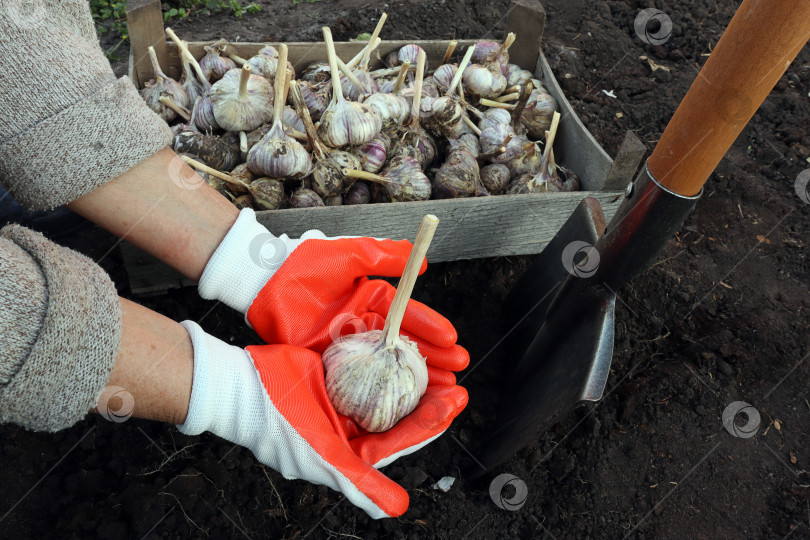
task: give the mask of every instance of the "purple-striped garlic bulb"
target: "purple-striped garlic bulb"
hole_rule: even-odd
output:
[[[204,75],[209,81],[214,82],[218,81],[223,78],[229,70],[236,68],[235,62],[229,58],[222,56],[227,47],[225,40],[222,39],[211,45],[203,47],[206,53],[200,60],[199,63]]]
[[[384,133],[380,132],[370,141],[361,146],[355,147],[352,152],[360,159],[362,169],[368,172],[375,173],[381,170],[386,160],[391,144],[390,138]]]

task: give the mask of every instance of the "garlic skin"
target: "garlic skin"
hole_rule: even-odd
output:
[[[326,85],[322,88],[315,87],[303,81],[299,81],[298,83],[306,105],[312,118],[316,121],[320,119],[322,114],[326,110],[329,101],[328,96],[328,86]]]
[[[203,73],[211,82],[220,81],[229,70],[236,68],[236,64],[229,58],[220,55],[227,47],[225,40],[221,39],[210,46],[203,47],[206,53],[200,60],[199,63]]]
[[[311,159],[305,148],[297,141],[284,132],[280,122],[273,126],[264,138],[249,150],[247,158],[248,167],[254,174],[276,178],[302,178],[310,173],[311,167]]]
[[[480,168],[480,176],[481,182],[491,195],[498,195],[504,193],[508,186],[511,178],[508,168],[502,164],[490,164]]]
[[[160,97],[167,97],[181,107],[188,107],[190,103],[188,95],[181,85],[163,73],[153,47],[149,47],[148,51],[155,76],[155,79],[146,83],[145,88],[141,90],[141,95],[147,105],[165,121],[168,122],[178,117],[176,112],[160,102]]]
[[[212,86],[210,97],[216,122],[224,129],[230,131],[250,131],[256,128],[272,119],[273,91],[271,85],[265,78],[250,74],[250,66],[244,66],[241,70],[237,69],[228,71],[220,80]]]
[[[355,148],[353,152],[360,160],[362,169],[371,173],[375,173],[382,169],[391,145],[391,140],[385,133],[380,132],[370,141],[364,145]]]
[[[440,93],[445,93],[447,92],[454,77],[458,69],[458,64],[445,64],[438,67],[433,73],[432,77],[435,82]]]
[[[381,120],[383,129],[389,129],[396,126],[402,125],[408,117],[410,109],[408,101],[403,97],[399,95],[390,93],[376,93],[364,98],[363,103],[377,113]]]
[[[422,117],[422,122],[425,128],[434,135],[441,136],[451,139],[459,137],[463,132],[463,117],[465,112],[461,105],[454,99],[446,96],[443,96],[438,98],[432,99],[423,98],[421,107]]]
[[[373,109],[363,104],[343,100],[341,101],[333,101],[322,114],[318,131],[318,135],[324,143],[333,148],[364,144],[373,138],[382,129],[382,119]]]
[[[327,393],[337,412],[351,418],[367,431],[375,433],[386,431],[414,410],[427,389],[428,375],[426,361],[414,343],[404,336],[400,336],[401,342],[394,346],[386,346],[382,331],[373,330],[366,333],[343,337],[328,347],[322,355]]]
[[[326,205],[320,196],[312,190],[304,187],[300,187],[294,191],[290,197],[289,204],[291,208],[299,208],[322,207]]]
[[[480,150],[479,140],[477,136],[472,133],[465,133],[456,138],[447,140],[449,153],[459,149],[462,149],[468,152],[475,157],[478,157]]]
[[[464,71],[462,80],[463,80],[465,90],[477,96],[484,98],[492,99],[501,95],[507,86],[507,80],[500,72],[478,64],[470,64]]]
[[[523,86],[532,80],[534,76],[531,72],[520,67],[514,64],[507,64],[507,71],[505,75],[507,79],[507,83],[508,87],[519,86]]]
[[[532,138],[539,139],[544,137],[545,131],[549,129],[554,113],[558,111],[559,107],[555,98],[543,90],[534,89],[521,115],[520,120],[521,124],[526,128],[528,135]]]
[[[377,83],[368,72],[358,69],[353,69],[352,74],[364,85],[360,88],[357,87],[343,75],[341,78],[341,84],[344,95],[351,101],[360,101],[364,96],[379,93],[379,88]]]
[[[358,181],[353,185],[343,197],[343,204],[347,205],[369,204],[371,197],[370,189],[367,184],[362,181]]]
[[[331,77],[329,65],[328,61],[314,61],[308,65],[306,69],[301,73],[300,80],[301,81],[313,84],[324,83],[329,81]]]
[[[210,93],[208,91],[195,101],[192,114],[195,125],[201,132],[210,132],[219,130],[221,127],[217,122],[214,113],[210,97]]]
[[[433,179],[433,189],[434,197],[438,199],[460,198],[476,196],[485,196],[490,195],[481,183],[479,167],[475,157],[465,150],[458,150],[449,155]]]
[[[257,208],[265,210],[275,210],[285,207],[288,201],[284,188],[283,182],[274,178],[260,178],[250,183],[250,192]]]

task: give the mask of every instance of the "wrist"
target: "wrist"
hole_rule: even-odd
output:
[[[261,382],[249,355],[245,350],[228,344],[206,333],[193,321],[184,321],[180,323],[187,331],[191,339],[193,350],[193,371],[191,395],[185,422],[177,426],[182,433],[189,435],[197,435],[205,431],[209,431],[232,442],[244,445],[249,444],[256,417],[249,409],[257,402],[255,398],[262,395]]]
[[[239,312],[246,313],[253,300],[264,285],[286,258],[286,235],[279,238],[275,237],[262,225],[256,221],[255,212],[251,209],[243,209],[236,221],[211,257],[206,265],[199,283],[198,290],[201,298],[219,300]]]
[[[264,226],[257,222],[255,212],[247,207],[241,211],[236,221],[211,257],[206,265],[199,283],[198,290],[201,298],[218,300],[245,315],[253,301],[267,282],[286,260],[295,248],[307,239],[326,238],[319,230],[308,231],[298,239],[292,240],[285,234],[277,237],[268,231]]]

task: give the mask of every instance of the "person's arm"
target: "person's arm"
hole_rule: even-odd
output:
[[[133,397],[132,416],[177,424],[185,422],[192,388],[193,350],[188,333],[180,324],[136,303],[120,298],[122,317],[122,331],[120,347],[107,385],[121,387]]]
[[[163,149],[109,182],[100,186],[69,204],[70,209],[150,253],[195,281],[199,280],[208,261],[237,218],[239,213],[235,206],[207,184],[170,149]]]

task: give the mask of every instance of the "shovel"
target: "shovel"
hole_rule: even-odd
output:
[[[516,367],[501,395],[497,425],[480,456],[483,469],[490,470],[536,440],[539,434],[580,403],[601,399],[609,372],[613,348],[615,291],[653,262],[664,245],[681,226],[694,207],[706,180],[792,61],[810,37],[810,0],[744,0],[668,125],[642,171],[627,189],[625,199],[606,228],[598,201],[586,197],[510,293],[504,306],[513,323],[511,350]]]

